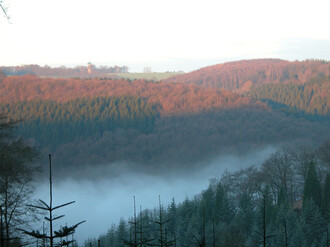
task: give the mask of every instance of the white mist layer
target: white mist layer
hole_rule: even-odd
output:
[[[117,224],[121,217],[127,218],[133,216],[133,196],[135,196],[137,208],[147,209],[153,209],[158,206],[158,197],[160,194],[162,204],[166,207],[171,201],[173,197],[177,204],[181,202],[186,198],[190,198],[207,188],[210,178],[220,178],[225,170],[234,171],[254,165],[258,166],[276,150],[272,147],[268,147],[241,157],[229,156],[222,156],[214,160],[209,164],[202,167],[198,170],[191,172],[187,171],[184,175],[182,172],[178,175],[171,174],[157,175],[144,174],[140,173],[135,174],[126,171],[115,177],[108,178],[102,166],[93,169],[92,174],[99,174],[98,178],[85,179],[73,179],[67,178],[60,181],[54,181],[53,188],[53,206],[57,206],[71,201],[75,201],[75,203],[59,209],[55,211],[56,216],[64,214],[65,217],[55,222],[53,229],[58,230],[60,226],[66,225],[71,226],[83,220],[87,221],[78,227],[75,234],[75,238],[81,246],[87,238],[98,238],[99,234],[105,234],[113,223]],[[38,186],[35,198],[49,202],[49,185],[47,180]],[[88,170],[82,173],[88,174]]]

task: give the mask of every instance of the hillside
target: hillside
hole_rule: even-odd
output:
[[[166,81],[171,82],[190,84],[201,85],[208,88],[219,88],[233,91],[236,90],[247,90],[251,85],[255,85],[269,83],[286,83],[291,82],[297,84],[302,84],[320,75],[330,75],[330,63],[327,61],[311,60],[290,62],[288,61],[277,59],[255,59],[253,60],[245,60],[234,62],[229,62],[207,67],[188,73],[171,77]]]
[[[19,101],[44,100],[49,100],[59,102],[65,102],[73,99],[82,98],[88,98],[104,96],[136,96],[144,98],[149,102],[158,105],[160,113],[166,115],[172,114],[200,112],[205,110],[230,108],[250,104],[262,105],[246,97],[242,97],[229,91],[208,89],[204,89],[194,85],[189,85],[160,82],[155,83],[144,80],[136,80],[132,81],[124,79],[101,79],[97,78],[91,79],[64,79],[42,78],[32,75],[26,75],[24,76],[14,76],[6,77],[0,81],[0,103],[7,103]]]
[[[327,117],[330,117],[330,107],[329,103],[330,101],[330,76],[321,75],[312,79],[304,84],[296,84],[291,82],[286,84],[276,83],[263,84],[256,86],[252,86],[250,90],[246,94],[246,95],[256,99],[267,101],[271,106],[278,108],[287,109],[292,112],[305,113],[311,115],[319,115]]]
[[[132,81],[121,79],[61,79],[41,78],[31,75],[3,77],[0,83],[0,110],[11,118],[24,120],[17,131],[39,146],[45,155],[50,152],[54,154],[54,162],[66,167],[103,164],[119,161],[128,161],[150,171],[156,171],[163,168],[191,167],[224,153],[248,151],[269,144],[297,143],[318,144],[329,138],[330,129],[328,121],[312,121],[269,108],[265,103],[221,89],[204,88],[200,86],[180,83],[153,82],[141,80]]]
[[[327,247],[328,239],[327,228],[330,210],[330,181],[329,166],[329,159],[323,159],[320,151],[329,147],[329,143],[325,143],[320,149],[314,150],[306,148],[282,149],[270,155],[259,167],[253,166],[235,171],[227,171],[211,179],[208,187],[198,194],[190,198],[186,197],[182,202],[173,200],[164,206],[160,200],[157,208],[135,210],[135,196],[132,208],[134,214],[127,218],[121,217],[118,222],[106,225],[108,230],[104,227],[101,236],[87,239],[84,246],[96,245],[98,239],[102,245],[111,246],[120,246],[124,243],[137,246],[147,241],[152,246],[158,246],[161,242],[165,247],[172,244],[185,247],[198,246],[244,246],[248,247],[265,246],[277,247],[282,246],[300,246],[296,244],[304,243],[308,246]],[[140,202],[145,203],[146,199],[142,196],[136,199]],[[308,175],[304,177],[304,168],[308,169]]]
[[[268,103],[272,107],[278,108],[280,103],[282,109],[288,110],[292,112],[300,112],[312,115],[329,115],[329,88],[330,64],[328,61],[314,60],[298,61],[292,62],[276,59],[257,59],[253,60],[246,60],[221,64],[207,67],[185,74],[172,77],[165,81],[172,82],[197,85],[207,88],[216,88],[224,89],[243,94]]]

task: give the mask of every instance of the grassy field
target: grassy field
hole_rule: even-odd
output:
[[[181,74],[183,73],[173,72],[164,72],[162,73],[158,72],[155,72],[151,73],[112,73],[108,75],[111,76],[116,76],[127,79],[132,79],[130,80],[137,79],[155,80],[160,81],[158,80],[163,80],[175,75]]]

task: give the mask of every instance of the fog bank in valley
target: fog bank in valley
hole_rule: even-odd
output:
[[[219,178],[226,169],[233,171],[248,167],[253,165],[258,166],[275,151],[274,147],[269,146],[246,155],[238,156],[221,156],[212,160],[210,163],[201,165],[199,169],[177,173],[173,171],[166,173],[156,175],[129,170],[128,167],[122,164],[118,164],[118,167],[126,167],[114,171],[110,170],[115,166],[108,166],[102,165],[91,168],[85,168],[64,178],[55,175],[53,187],[53,201],[55,206],[72,201],[76,201],[76,203],[54,211],[58,215],[65,214],[63,219],[56,221],[54,229],[56,230],[65,225],[71,226],[85,219],[86,223],[80,225],[76,231],[75,237],[78,241],[81,244],[90,237],[98,238],[99,234],[105,233],[111,224],[119,222],[120,217],[128,218],[133,215],[133,196],[135,196],[137,208],[141,205],[142,209],[152,209],[158,206],[158,195],[160,195],[162,204],[166,207],[171,201],[173,197],[177,204],[183,201],[186,197],[190,198],[207,188],[210,178]],[[35,196],[36,199],[41,199],[47,202],[49,199],[49,187],[47,179],[36,185],[37,189]]]

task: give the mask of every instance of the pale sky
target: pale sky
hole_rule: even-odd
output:
[[[151,67],[152,71],[183,70],[187,72],[205,66],[234,60],[258,58],[278,58],[290,60],[302,60],[310,58],[330,60],[330,0],[227,0],[165,0],[91,0],[3,0],[11,17],[10,24],[5,17],[0,16],[0,45],[2,49],[0,57],[0,65],[11,65],[34,64],[56,66],[64,65],[68,66],[85,65],[89,62],[99,65],[128,65],[130,72],[141,71],[143,67]]]

